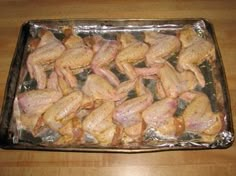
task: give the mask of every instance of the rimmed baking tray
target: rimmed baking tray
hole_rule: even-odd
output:
[[[200,18],[198,19],[118,19],[114,20],[110,19],[73,19],[51,20],[31,20],[23,24],[21,28],[14,56],[10,68],[5,93],[0,121],[0,144],[3,149],[21,149],[44,150],[67,151],[109,152],[125,152],[130,153],[175,150],[185,150],[223,148],[231,146],[234,140],[234,135],[230,101],[229,93],[223,64],[219,48],[217,42],[214,30],[213,25],[204,19]],[[145,31],[155,30],[167,33],[171,33],[181,29],[187,25],[191,25],[203,35],[207,35],[215,46],[216,57],[214,69],[206,63],[204,62],[201,70],[208,84],[202,91],[207,94],[210,100],[213,111],[221,111],[224,115],[223,119],[224,123],[223,128],[214,141],[210,143],[192,140],[195,137],[187,136],[187,140],[183,135],[181,140],[173,141],[166,141],[154,145],[148,144],[142,144],[130,147],[128,146],[110,146],[104,147],[96,145],[71,145],[65,146],[41,145],[39,139],[31,136],[26,131],[17,129],[17,125],[13,116],[13,105],[16,94],[22,91],[22,86],[29,78],[25,72],[25,65],[28,54],[28,43],[30,39],[36,37],[38,29],[45,28],[53,32],[58,39],[63,40],[63,30],[66,26],[72,28],[74,32],[80,35],[101,34],[112,38],[111,34],[119,32],[131,32],[139,37]],[[219,107],[219,103],[216,94],[218,93],[214,84],[210,84],[216,80],[220,86],[220,93],[223,97]],[[33,82],[28,82],[25,89],[27,90],[27,86],[30,87]]]

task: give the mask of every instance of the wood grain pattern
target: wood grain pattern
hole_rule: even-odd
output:
[[[147,1],[127,0],[116,1],[94,0],[79,1],[73,0],[50,0],[45,1],[25,0],[6,0],[0,2],[0,107],[2,106],[3,98],[8,72],[14,51],[19,30],[22,23],[30,19],[74,18],[174,18],[197,17],[203,17],[209,19],[214,25],[225,68],[231,99],[232,111],[234,119],[234,124],[236,124],[236,67],[236,39],[234,35],[236,28],[236,1],[232,0],[227,1],[215,0],[217,1],[205,0],[200,0],[196,1],[192,0],[158,1],[151,0]],[[185,151],[178,151],[140,154],[120,154],[98,153],[77,153],[26,151],[0,150],[0,175],[106,175],[120,175],[124,176],[129,175],[141,176],[150,175],[178,175],[236,175],[236,144],[230,148],[223,150]]]

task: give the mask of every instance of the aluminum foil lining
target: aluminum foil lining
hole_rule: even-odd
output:
[[[229,146],[233,143],[234,137],[233,127],[229,96],[222,60],[214,32],[213,26],[207,21],[203,19],[180,19],[178,20],[35,20],[25,23],[22,27],[15,53],[10,70],[5,95],[0,124],[1,124],[1,146],[4,148],[16,148],[46,150],[84,151],[107,152],[138,152],[187,149],[198,149],[225,148]],[[137,144],[127,144],[111,146],[102,146],[98,145],[95,138],[88,134],[84,136],[86,144],[54,145],[53,143],[60,138],[60,134],[48,128],[43,129],[36,137],[26,130],[18,123],[14,113],[16,110],[14,103],[16,95],[27,91],[36,89],[36,84],[35,80],[31,79],[26,68],[26,60],[29,53],[27,45],[31,39],[37,37],[39,29],[46,29],[52,31],[56,37],[61,41],[64,37],[63,30],[70,27],[74,33],[82,37],[88,36],[96,34],[102,35],[106,39],[114,39],[118,33],[126,32],[130,32],[139,40],[143,41],[144,36],[143,33],[147,31],[155,31],[167,34],[175,34],[186,25],[191,25],[198,34],[200,36],[211,42],[215,45],[216,53],[216,60],[212,65],[205,60],[199,67],[206,81],[205,88],[195,87],[196,91],[204,92],[209,98],[213,112],[220,112],[224,115],[223,122],[223,127],[220,133],[215,136],[213,141],[209,142],[204,141],[200,135],[187,132],[176,138],[162,136],[154,129],[150,127],[145,130],[143,135],[142,142]],[[87,77],[92,71],[88,69],[76,76],[82,87]],[[156,82],[148,79],[144,81],[145,86],[153,93],[154,99],[158,100],[153,91]],[[175,114],[178,118],[187,106],[185,102],[179,100],[177,110]],[[177,54],[170,57],[168,60],[175,68],[177,60]],[[128,78],[121,74],[116,74],[122,82]],[[129,93],[129,98],[135,97],[135,91]],[[141,63],[138,67],[143,67]],[[113,70],[114,74],[117,71]]]

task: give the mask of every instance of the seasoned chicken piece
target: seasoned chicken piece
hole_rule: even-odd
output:
[[[96,135],[96,137],[102,147],[103,146],[113,145],[112,143],[114,136],[116,133],[116,126],[114,125],[110,127],[109,128],[102,132],[98,135]]]
[[[47,125],[52,129],[56,131],[58,131],[63,125],[62,126],[62,121],[66,121],[74,117],[77,110],[81,105],[82,104],[83,96],[82,92],[81,92],[77,90],[73,92],[66,96],[65,96],[48,108],[46,112],[44,113],[43,118],[46,124]]]
[[[164,90],[167,97],[171,97],[174,98],[178,96],[182,93],[186,91],[191,90],[195,88],[197,84],[197,81],[193,73],[187,71],[180,73],[178,73],[172,65],[167,62],[166,62],[163,67],[161,67],[158,74],[157,74],[160,79],[162,85]]]
[[[131,33],[122,33],[119,37],[120,40],[123,45],[121,50],[118,54],[115,60],[116,64],[116,65],[121,73],[125,73],[129,78],[130,79],[135,79],[137,76],[133,66],[133,64],[140,63],[138,62],[144,61],[146,53],[147,53],[148,49],[148,45],[142,42],[135,39],[134,38]],[[132,38],[132,40],[129,39]]]
[[[130,91],[135,89],[135,87],[137,79],[132,79],[134,80],[128,80],[121,83],[120,84],[116,89],[118,97],[119,97],[118,101],[116,101],[116,105],[123,103],[128,97],[128,95]]]
[[[64,95],[66,95],[70,94],[73,90],[73,89],[65,79],[64,81],[64,78],[57,75],[57,74],[54,70],[50,75],[47,82],[47,88],[53,90],[59,91],[60,92]]]
[[[100,47],[97,46],[95,47],[97,51],[94,56],[91,65],[91,67],[94,73],[103,77],[109,81],[112,85],[117,86],[120,84],[119,80],[114,73],[110,71],[109,66],[111,63],[115,58],[118,53],[119,49],[120,46],[118,42],[114,40],[108,40],[102,39],[97,41],[100,45]],[[96,42],[95,38],[94,41],[95,39],[94,45],[98,45]]]
[[[102,77],[98,75],[94,74],[90,74],[92,75],[89,75],[86,81],[84,87],[83,85],[82,91],[87,95],[92,97],[96,100],[97,99],[111,100],[114,99],[116,100],[117,98],[116,93],[116,89],[106,80]]]
[[[84,43],[91,48],[92,48],[92,49],[94,53],[98,52],[98,51],[104,43],[105,40],[104,39],[101,35],[91,35],[93,36],[88,36],[83,38]]]
[[[105,130],[106,129],[113,125],[111,116],[115,107],[115,106],[114,102],[105,101],[102,105],[98,107],[94,110],[86,117],[85,118],[83,122],[83,129],[91,133],[98,133]]]
[[[131,126],[125,128],[124,127],[122,132],[121,135],[121,139],[120,139],[122,144],[130,146],[130,145],[134,145],[139,144],[142,140],[143,132],[144,134],[145,125],[143,121],[141,121]]]
[[[181,120],[173,117],[175,112],[177,109],[177,100],[172,98],[166,98],[152,104],[146,109],[142,112],[142,116],[147,125],[147,129],[151,127],[155,129],[158,135],[166,137],[174,137],[182,132],[183,132],[184,125],[182,123],[181,125]]]
[[[48,31],[41,31],[40,34],[40,38],[41,38],[35,50],[31,53],[29,55],[27,59],[27,68],[30,74],[30,78],[35,78],[37,82],[37,86],[39,89],[43,89],[46,87],[47,77],[45,71],[45,65],[47,68],[50,64],[54,63],[57,58],[62,54],[65,49],[65,48],[61,42],[57,39],[55,37],[52,32]]]
[[[182,48],[185,48],[191,45],[195,42],[200,39],[200,38],[193,28],[192,26],[187,25],[179,32],[178,36],[181,42],[182,46]]]
[[[176,36],[172,35],[163,34],[156,32],[145,32],[145,42],[149,43],[151,46],[146,55],[146,63],[149,67],[150,66],[157,63],[162,63],[172,54],[179,51],[181,46],[181,44],[179,40]]]
[[[192,37],[193,33],[191,32],[187,33],[187,34],[191,35],[190,38],[194,41],[187,40],[187,43],[184,39],[185,45],[186,47],[181,50],[179,54],[177,68],[179,71],[188,70],[192,71],[195,75],[200,85],[203,87],[205,86],[205,80],[199,68],[198,67],[203,61],[207,60],[211,63],[215,58],[215,50],[214,45],[210,42],[204,39],[199,36]],[[186,33],[186,30],[188,30],[192,31],[193,29],[189,28],[182,31]],[[180,35],[181,37],[181,33],[180,31]]]
[[[82,46],[87,46],[84,42],[84,40],[82,38],[75,34],[74,33],[71,28],[68,28],[63,31],[63,32],[65,36],[63,40],[62,41],[65,45],[67,49],[71,48],[75,48],[80,46],[84,47]]]
[[[183,88],[183,84],[181,82],[181,78],[172,65],[166,62],[163,67],[161,67],[158,71],[158,77],[159,77],[161,82],[160,82],[163,87],[164,90],[167,97],[171,97],[174,98],[176,97],[182,92]]]
[[[135,137],[138,141],[139,139],[140,138],[142,133],[143,133],[143,129],[144,123],[141,121],[137,123],[136,124],[126,128],[124,128],[124,133],[126,136],[132,138],[130,139],[135,139]]]
[[[33,90],[19,94],[17,97],[18,98],[19,106],[22,112],[30,116],[31,114],[32,116],[35,114],[41,114],[46,111],[45,110],[62,97],[62,95],[60,92],[53,90],[45,89],[41,89],[43,90]]]
[[[80,144],[83,136],[83,133],[81,121],[77,118],[75,117],[68,121],[65,125],[60,128],[58,132],[62,135],[56,142],[53,143],[56,145],[61,145],[76,144]]]
[[[115,106],[114,102],[106,101],[100,106],[95,109],[86,117],[82,123],[83,129],[86,132],[94,136],[98,141],[100,145],[107,145],[111,144],[116,130],[116,126],[113,124],[112,120],[112,116]]]
[[[54,70],[50,75],[47,81],[46,89],[47,88],[48,89],[55,90],[60,92],[61,91],[59,86],[58,83],[58,76]]]
[[[185,71],[181,73],[177,72],[173,66],[168,62],[167,61],[164,63],[160,64],[156,64],[155,66],[148,68],[137,68],[135,69],[137,74],[140,75],[145,76],[152,75],[156,75],[157,77],[160,81],[157,81],[157,93],[161,98],[168,97],[176,98],[178,96],[182,93],[186,91],[194,89],[198,83],[193,73],[189,71]]]
[[[106,80],[102,77],[98,75],[94,74],[90,74],[87,79],[84,86],[83,86],[82,90],[86,95],[90,96],[95,100],[103,100],[116,101],[126,98],[130,89],[131,91],[135,84],[135,80],[129,81],[124,82],[120,84],[117,88],[115,88]]]
[[[177,100],[172,98],[166,98],[159,101],[157,101],[144,110],[142,113],[143,118],[146,123],[149,127],[160,127],[168,118],[172,118],[177,108]]]
[[[143,110],[145,110],[152,103],[153,99],[151,92],[144,86],[141,78],[139,78],[136,83],[136,91],[138,96],[135,98],[130,99],[122,102],[117,105],[114,112],[113,116],[113,120],[118,126],[120,130],[119,129],[120,132],[115,136],[118,136],[116,140],[116,143],[120,144],[120,142],[125,145],[134,145],[141,142],[144,129],[145,129],[141,114]]]
[[[61,93],[57,91],[44,89],[39,89],[41,90],[34,90],[22,93],[17,96],[15,100],[14,107],[14,114],[16,114],[16,118],[19,125],[20,123],[22,127],[32,132],[36,126],[37,123],[39,119],[46,110],[62,97]]]
[[[198,92],[192,91],[194,92],[187,92],[181,96],[181,98],[191,103],[189,103],[189,104],[184,111],[182,115],[183,120],[184,118],[185,126],[185,131],[187,132],[191,132],[199,134],[203,136],[203,139],[205,136],[209,136],[213,137],[212,140],[213,140],[215,136],[219,133],[222,127],[222,114],[213,112],[212,111],[210,102],[208,98],[204,93]]]
[[[120,33],[122,34],[118,34],[117,39],[119,41],[120,41],[122,48],[125,48],[134,43],[138,41],[137,40],[132,34],[128,33]]]
[[[151,92],[146,88],[145,87],[142,82],[142,79],[139,79],[136,84],[136,89],[138,96],[138,97],[127,100],[117,106],[114,112],[113,117],[114,122],[121,126],[126,128],[127,127],[134,125],[138,123],[142,120],[140,115],[139,114],[150,105],[152,104],[153,100],[153,98]]]
[[[81,72],[86,68],[90,66],[92,60],[93,54],[93,52],[89,47],[84,44],[82,39],[78,36],[71,34],[64,41],[66,48],[66,49],[63,53],[57,60],[55,64],[55,69],[58,75],[62,77],[69,83],[71,87],[77,87],[77,80],[74,74]]]

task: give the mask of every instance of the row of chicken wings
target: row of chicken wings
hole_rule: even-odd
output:
[[[199,64],[206,60],[213,64],[215,57],[214,45],[209,41],[199,36],[191,26],[186,26],[175,34],[166,34],[154,31],[148,31],[141,34],[145,37],[142,41],[137,39],[132,33],[124,32],[116,34],[116,39],[106,39],[99,35],[88,36],[83,38],[74,34],[69,28],[64,31],[65,36],[62,41],[58,40],[53,33],[47,30],[40,30],[38,37],[30,42],[30,52],[27,59],[27,68],[31,78],[37,80],[37,89],[19,93],[15,99],[14,112],[19,128],[23,128],[37,137],[44,130],[49,128],[60,135],[53,143],[54,145],[85,144],[91,143],[103,146],[117,146],[144,143],[144,136],[148,129],[154,129],[157,136],[166,139],[176,139],[183,134],[188,132],[197,134],[202,136],[202,140],[212,141],[222,128],[222,113],[212,112],[210,101],[205,93],[193,90],[197,85],[203,88],[205,84],[205,80],[199,68]],[[175,115],[180,98],[186,102],[187,106],[179,116]],[[155,81],[154,92],[143,83],[145,79]],[[177,65],[173,66],[167,59],[174,54],[177,54]],[[88,71],[82,84],[77,75]],[[138,67],[138,63],[144,63],[144,67]],[[131,91],[135,92],[135,96],[130,96]],[[120,79],[121,75],[127,79]],[[155,93],[157,99],[153,98]]]

